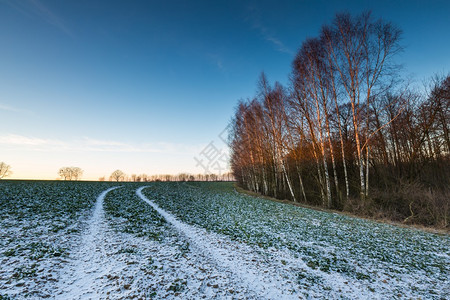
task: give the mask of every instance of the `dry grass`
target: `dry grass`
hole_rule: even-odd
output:
[[[261,194],[246,190],[241,187],[236,183],[233,184],[237,192],[251,196],[266,199],[272,201],[305,208],[314,209],[314,210],[340,214],[352,217],[356,217],[381,223],[388,224],[405,228],[413,228],[427,232],[437,234],[446,235],[450,234],[450,226],[428,225],[429,226],[423,224],[411,222],[404,222],[395,218],[394,214],[374,208],[373,204],[367,204],[364,206],[355,203],[360,201],[357,199],[350,199],[349,202],[354,204],[349,204],[343,211],[328,209],[321,207],[309,205],[285,199],[282,200],[267,196],[261,195]],[[447,198],[443,200],[448,202],[450,198],[447,193]],[[374,200],[368,200],[368,202],[372,202]],[[366,208],[370,207],[370,209]]]

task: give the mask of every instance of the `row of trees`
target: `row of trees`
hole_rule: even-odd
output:
[[[172,175],[168,174],[164,175],[155,175],[139,174],[141,175],[132,174],[129,176],[120,170],[115,170],[109,177],[109,181],[125,181],[138,182],[161,181],[234,181],[233,173],[227,173],[219,175],[213,174],[197,174],[181,173],[177,175]],[[84,171],[78,167],[63,167],[59,169],[58,174],[63,180],[80,180]],[[3,162],[0,162],[0,180],[12,174],[11,166]],[[101,177],[98,181],[105,181],[105,177]]]
[[[197,174],[181,173],[177,175],[166,174],[162,175],[155,175],[139,174],[141,175],[132,174],[129,176],[120,170],[116,170],[110,175],[109,180],[112,181],[120,181],[143,182],[166,181],[230,181],[234,181],[233,173],[227,173],[219,175],[213,174]],[[105,181],[105,177],[101,177],[98,181]]]
[[[331,208],[358,211],[390,211],[392,217],[448,225],[450,173],[449,163],[450,77],[434,77],[427,95],[415,93],[401,84],[393,58],[401,49],[400,43],[401,31],[390,23],[372,18],[370,13],[364,13],[355,17],[348,14],[338,14],[330,25],[323,26],[319,37],[305,40],[293,61],[290,84],[287,88],[278,83],[270,85],[263,73],[259,81],[258,92],[255,98],[239,102],[232,124],[231,145],[231,164],[234,176],[243,187],[262,194]],[[401,184],[434,194],[427,203],[410,195],[394,195]],[[388,199],[393,196],[401,199]]]

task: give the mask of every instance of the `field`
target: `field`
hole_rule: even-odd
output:
[[[312,298],[335,299],[450,299],[450,237],[426,232],[383,224],[337,214],[297,207],[237,193],[231,183],[122,183],[11,181],[0,181],[0,299],[17,298],[45,298],[68,299],[104,298],[233,299],[295,299]]]

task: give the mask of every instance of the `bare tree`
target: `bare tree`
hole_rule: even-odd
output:
[[[110,180],[114,180],[118,182],[124,180],[126,176],[126,175],[123,171],[119,170],[115,170],[112,174],[111,173]]]
[[[72,175],[73,180],[79,180],[83,174],[83,170],[81,168],[77,167],[71,167]]]
[[[10,165],[5,164],[7,163],[1,162],[0,163],[0,179],[2,179],[8,176],[12,173]]]
[[[71,173],[69,167],[63,167],[59,169],[58,174],[62,179],[67,180],[71,180]]]
[[[178,173],[177,180],[183,182],[188,180],[189,176],[189,174],[185,173],[180,173],[179,175]]]
[[[329,127],[329,115],[327,106],[329,101],[329,86],[325,70],[325,66],[323,58],[324,52],[320,39],[308,39],[302,46],[294,62],[294,83],[295,87],[298,91],[296,94],[301,96],[298,100],[304,116],[308,121],[311,136],[316,140],[317,158],[322,161],[323,166],[326,191],[326,203],[324,200],[324,205],[331,207],[332,201],[330,179],[327,162],[329,148],[331,157],[333,164],[333,170],[335,170],[334,158]],[[338,188],[336,171],[334,176],[337,190]],[[328,141],[328,149],[327,147],[327,139]]]
[[[58,174],[62,179],[67,180],[79,180],[81,177],[83,173],[83,171],[81,168],[77,167],[63,167],[59,169]]]
[[[448,226],[450,206],[448,200],[450,180],[450,76],[437,76],[430,81],[427,92],[420,94],[402,85],[392,58],[399,50],[400,30],[391,24],[382,20],[373,20],[368,12],[360,15],[339,14],[329,26],[323,26],[320,36],[304,42],[295,57],[288,94],[278,83],[272,88],[263,74],[260,78],[255,98],[246,100],[240,100],[231,124],[230,144],[231,152],[230,163],[234,177],[239,185],[249,190],[278,198],[302,199],[306,203],[350,211],[365,215],[372,215],[377,209],[399,221]],[[345,188],[345,197],[340,195]],[[214,179],[208,175],[204,179]]]
[[[399,43],[401,31],[390,23],[381,20],[373,21],[370,11],[354,17],[349,14],[338,14],[331,26],[324,26],[321,35],[331,66],[339,76],[341,87],[351,104],[356,151],[360,177],[360,196],[363,200],[368,194],[368,173],[369,143],[367,139],[370,135],[369,131],[369,115],[362,110],[370,106],[371,101],[378,99],[373,95],[390,84],[395,67],[390,61],[393,55],[401,50]]]

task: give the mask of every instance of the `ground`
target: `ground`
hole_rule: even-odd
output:
[[[0,184],[1,240],[0,298],[115,299],[128,298],[211,299],[301,299],[305,298],[342,299],[368,298],[373,299],[395,298],[400,299],[450,299],[450,236],[382,224],[338,214],[297,207],[237,193],[230,183],[117,183],[3,181]]]

